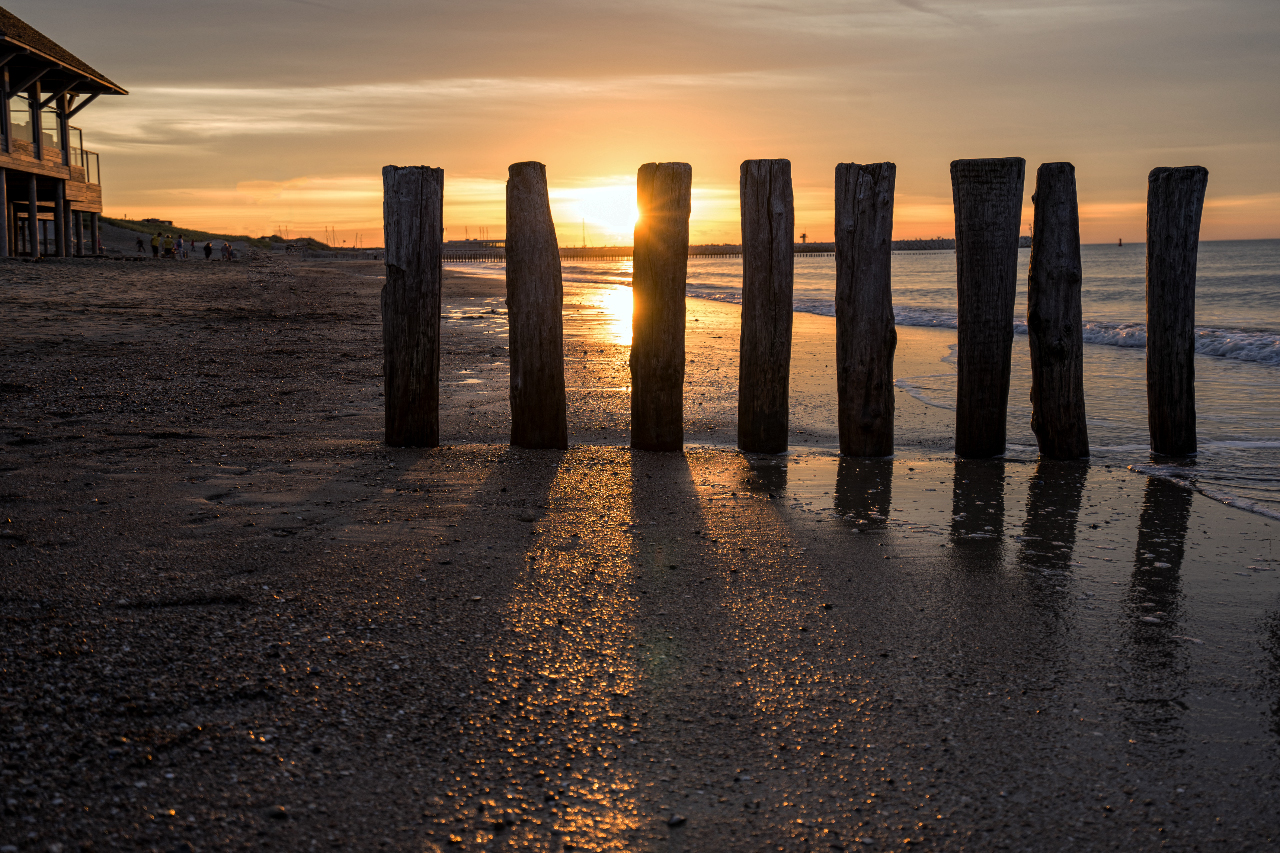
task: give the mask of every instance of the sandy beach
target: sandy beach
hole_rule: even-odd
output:
[[[392,449],[382,445],[380,264],[255,257],[240,263],[0,262],[5,375],[0,386],[0,718],[4,804],[0,842],[17,850],[787,850],[1273,850],[1280,835],[1280,583],[1273,522],[1114,466],[952,459],[950,412],[897,393],[898,456],[888,460],[841,460],[835,450],[832,319],[797,313],[792,374],[792,453],[775,458],[735,452],[737,306],[689,300],[685,454],[630,451],[625,301],[606,290],[566,285],[565,327],[571,449],[560,453],[509,448],[503,283],[446,273],[440,449]],[[953,332],[899,328],[898,371],[904,377],[940,370]]]

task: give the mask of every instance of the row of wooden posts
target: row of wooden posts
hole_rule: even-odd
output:
[[[955,453],[965,458],[989,458],[1005,453],[1025,162],[1022,158],[956,160],[951,164],[956,234],[958,333]],[[881,457],[893,454],[895,325],[891,297],[891,244],[896,166],[892,163],[837,165],[835,187],[837,422],[843,455]],[[387,166],[383,172],[387,277],[382,296],[385,368],[385,441],[392,446],[438,446],[443,169]],[[682,450],[686,280],[692,171],[685,163],[649,163],[638,169],[638,212],[633,251],[633,339],[631,353],[631,446],[660,452]],[[792,327],[794,209],[789,160],[745,160],[740,179],[743,271],[737,445],[746,452],[780,453],[788,447],[789,381]],[[512,164],[507,185],[506,269],[510,365],[511,443],[527,448],[565,448],[568,444],[563,352],[561,265],[543,163]],[[1037,170],[1027,308],[1032,375],[1032,427],[1044,458],[1073,459],[1089,455],[1084,399],[1080,243],[1074,168],[1070,163],[1045,163]],[[1147,240],[1147,381],[1151,447],[1157,453],[1182,456],[1196,451],[1194,388],[1194,295],[1198,234],[1208,171],[1198,167],[1157,168],[1149,174]]]

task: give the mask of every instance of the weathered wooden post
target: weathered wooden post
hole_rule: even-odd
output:
[[[442,211],[444,171],[436,168],[387,166],[383,168],[386,281],[381,294],[384,343],[385,442],[392,446],[434,447],[439,445],[439,398],[440,310],[442,275]]]
[[[559,249],[550,209],[545,165],[537,162],[524,162],[511,165],[506,190],[506,237],[505,246],[510,366],[511,444],[528,448],[568,448],[563,349],[563,289]]]
[[[835,251],[836,257],[836,345],[839,441],[843,456],[883,457],[893,454],[894,413],[893,360],[897,343],[891,291],[892,233],[896,166],[892,163],[869,164],[843,163],[836,167]]]
[[[1146,267],[1147,332],[1146,353],[1149,428],[1153,452],[1163,455],[1187,455],[1197,451],[1194,384],[1194,348],[1195,288],[1199,230],[1208,172],[1203,167],[1155,168],[1148,179]]]
[[[683,449],[683,390],[685,347],[685,299],[692,170],[687,163],[649,163],[638,169],[637,196],[640,217],[635,229],[633,256],[633,338],[630,360],[632,385],[631,398],[631,447],[648,450],[675,451]]]
[[[738,421],[738,447],[747,453],[783,453],[788,447],[789,381],[793,312],[794,240],[794,204],[789,160],[746,160],[741,165],[740,188],[743,271],[740,345]]]
[[[955,453],[963,458],[990,458],[1005,452],[1008,395],[1010,382],[1014,305],[1018,267],[1018,249],[1025,163],[1023,158],[956,160],[951,163],[955,216],[958,307],[957,400]]]
[[[29,254],[32,260],[41,256],[40,235],[40,229],[38,215],[38,187],[36,173],[30,173],[28,183],[28,232]]]
[[[1073,165],[1069,163],[1045,163],[1038,168],[1034,201],[1034,223],[1028,279],[1027,320],[1032,374],[1031,399],[1033,411],[1031,425],[1037,438],[1042,458],[1062,460],[1089,456],[1084,394],[1081,291],[1082,277],[1077,199]]]

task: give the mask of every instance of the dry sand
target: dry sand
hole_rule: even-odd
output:
[[[20,850],[443,849],[638,850],[1272,850],[1277,844],[1277,738],[1280,734],[1280,598],[1268,522],[1167,485],[1101,466],[955,462],[948,456],[949,414],[899,394],[900,455],[892,461],[842,461],[832,453],[829,320],[797,316],[794,453],[750,458],[733,451],[736,307],[690,301],[687,453],[654,455],[626,448],[627,352],[596,291],[569,288],[566,326],[573,448],[561,454],[508,448],[501,283],[450,275],[445,288],[442,449],[389,449],[381,444],[379,265],[257,260],[240,264],[70,262],[2,265],[5,376],[0,391],[0,751],[0,843]],[[902,329],[903,370],[933,369],[947,337]]]

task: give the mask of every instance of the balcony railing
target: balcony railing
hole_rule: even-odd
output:
[[[72,146],[69,150],[69,163],[72,179],[91,184],[100,184],[99,159],[98,153]]]

